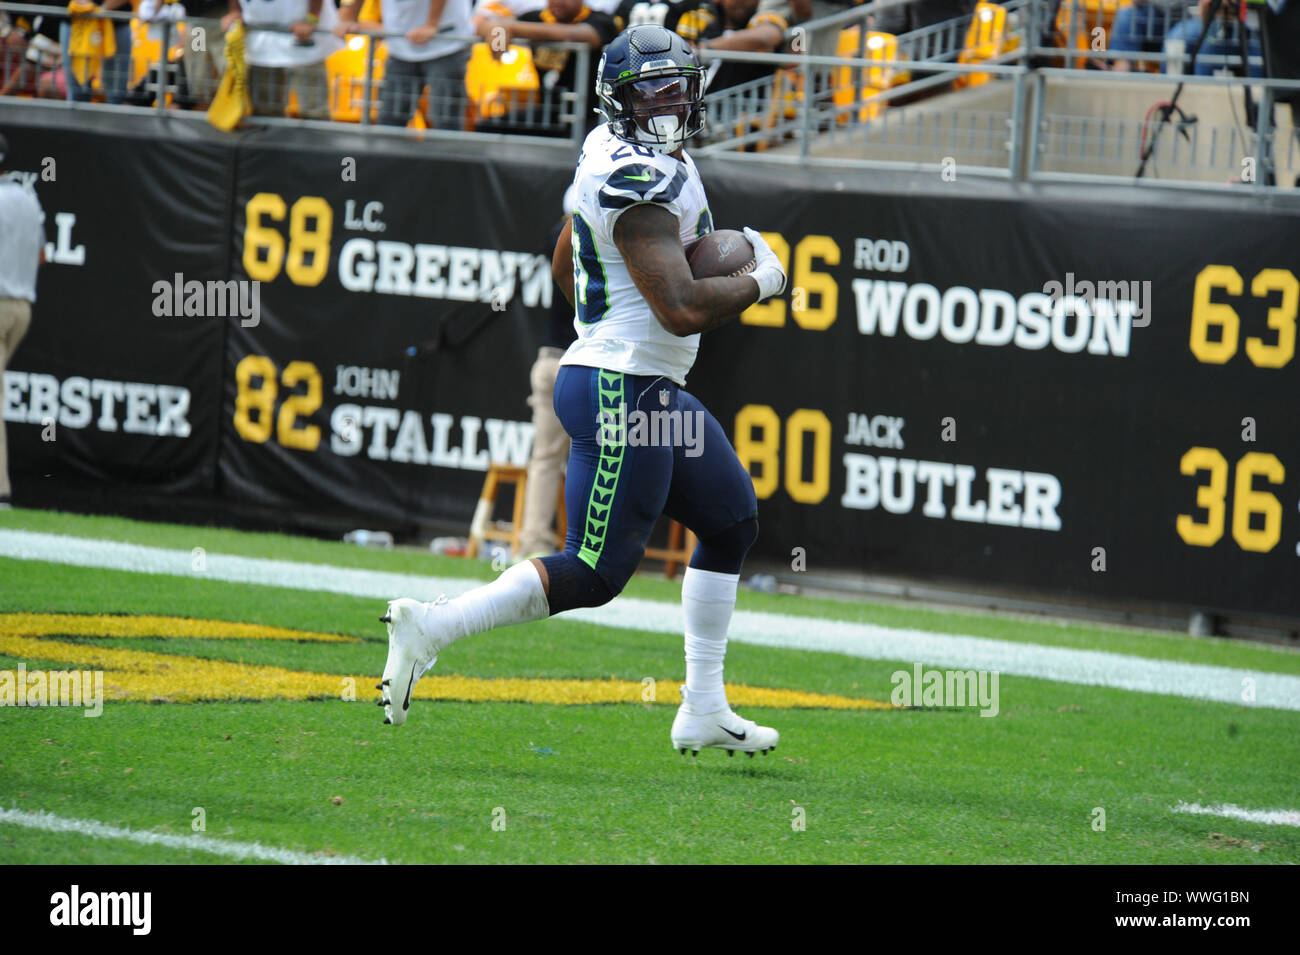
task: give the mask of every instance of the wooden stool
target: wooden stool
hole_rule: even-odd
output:
[[[665,561],[665,577],[670,580],[675,578],[678,564],[687,565],[696,546],[698,539],[695,534],[678,522],[670,519],[668,533],[668,546],[661,548],[647,546],[644,557],[648,559]]]
[[[493,541],[506,542],[513,554],[517,551],[522,524],[527,480],[527,468],[504,464],[490,464],[470,526],[466,556],[477,557],[482,543]],[[675,520],[669,520],[667,547],[647,547],[643,559],[664,561],[666,578],[675,579],[678,565],[687,566],[698,540],[695,534]],[[513,517],[511,521],[494,521],[492,517],[499,489],[504,484],[514,485]],[[567,528],[564,486],[562,481],[558,491],[557,510],[557,550],[563,550]]]
[[[527,479],[527,468],[495,463],[490,465],[470,526],[466,556],[478,557],[479,548],[484,542],[497,541],[508,543],[512,556],[517,551],[522,526]],[[492,520],[498,491],[503,484],[514,484],[514,499],[512,520],[508,522]],[[557,514],[557,549],[563,549],[566,530],[566,519],[563,482],[558,490]]]

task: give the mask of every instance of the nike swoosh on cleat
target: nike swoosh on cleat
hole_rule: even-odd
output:
[[[735,739],[739,741],[744,741],[746,738],[746,732],[744,732],[737,734],[725,727],[718,724],[722,729]]]
[[[418,663],[413,665],[403,706],[403,710],[409,710],[409,702],[415,679],[415,673]]]

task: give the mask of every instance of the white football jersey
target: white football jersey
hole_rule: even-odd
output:
[[[581,151],[573,185],[575,200],[572,225],[576,341],[570,346],[560,363],[610,369],[634,375],[662,375],[682,386],[698,352],[699,334],[678,338],[662,326],[638,290],[612,237],[618,215],[638,202],[658,203],[678,218],[680,236],[684,244],[714,229],[705,192],[695,164],[684,150],[682,161],[615,137],[606,123],[589,132]]]

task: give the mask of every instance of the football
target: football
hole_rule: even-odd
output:
[[[688,263],[695,278],[703,278],[742,275],[755,268],[755,255],[752,246],[743,233],[735,230],[718,230],[706,234],[687,248]]]

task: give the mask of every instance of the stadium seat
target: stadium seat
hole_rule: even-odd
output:
[[[1000,5],[982,0],[976,6],[958,62],[964,64],[982,63],[995,58],[1017,47],[1019,38],[1009,36],[1006,27],[1006,10]],[[959,76],[954,84],[957,88],[979,86],[989,81],[990,73],[973,72]]]
[[[495,119],[503,117],[512,110],[537,102],[540,83],[531,50],[526,46],[512,45],[497,59],[486,44],[481,42],[472,45],[470,58],[466,71],[465,85],[469,104],[468,129],[473,130],[480,119]]]
[[[1104,37],[1108,38],[1118,10],[1132,5],[1132,0],[1062,0],[1055,23],[1058,40],[1062,46],[1070,46],[1071,33],[1073,33],[1073,49],[1090,52],[1092,41],[1092,31],[1099,28],[1105,31]],[[1066,65],[1078,69],[1087,68],[1088,56],[1079,56],[1071,59],[1067,57]]]
[[[831,76],[832,96],[838,123],[842,125],[849,123],[853,113],[852,106],[856,100],[862,104],[858,111],[857,122],[865,122],[876,117],[887,102],[875,101],[879,93],[899,83],[899,72],[896,68],[873,66],[862,71],[848,66],[834,68]],[[863,58],[880,61],[898,60],[897,38],[892,34],[872,31],[867,33],[864,45],[859,26],[839,31],[836,55],[847,58]],[[855,73],[860,74],[856,81],[860,88],[855,90]]]
[[[329,87],[329,104],[331,120],[358,123],[362,117],[362,105],[364,101],[366,66],[370,37],[360,34],[349,34],[343,48],[333,53],[325,60]],[[379,86],[384,74],[388,48],[381,41],[375,51],[371,112],[371,121],[376,120],[378,113]]]

